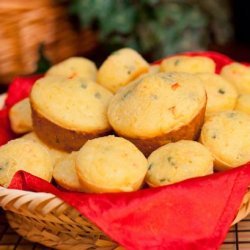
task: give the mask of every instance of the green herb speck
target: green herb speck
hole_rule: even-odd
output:
[[[171,80],[172,75],[168,73],[164,73],[159,76],[164,80],[166,80],[167,83],[170,84],[172,79]]]
[[[152,168],[153,164],[152,162],[148,167],[148,171],[149,170]]]
[[[161,177],[160,182],[165,182],[166,180],[166,178],[162,178]]]
[[[131,75],[130,74],[135,70],[135,67],[132,65],[126,65],[125,67],[127,70],[127,74]]]
[[[123,100],[127,98],[132,92],[132,90],[127,91],[125,94],[124,94],[122,98]]]
[[[180,62],[180,60],[178,58],[174,63],[175,67],[176,65],[177,67]]]
[[[98,92],[95,93],[95,98],[100,99],[101,98],[101,94]]]
[[[173,166],[175,166],[175,162],[173,161],[173,157],[169,156],[167,159],[169,163]]]
[[[224,90],[220,88],[218,91],[218,93],[223,94],[221,95],[225,94],[225,90]]]
[[[80,87],[84,89],[88,88],[87,87],[87,84],[85,83],[81,83]]]
[[[151,99],[157,100],[158,98],[158,96],[156,95],[151,95]]]
[[[227,117],[232,118],[234,118],[237,114],[235,112],[231,112],[227,114]]]

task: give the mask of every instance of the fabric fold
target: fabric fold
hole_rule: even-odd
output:
[[[88,194],[64,191],[60,190],[43,180],[21,171],[16,174],[9,188],[21,189],[29,191],[53,193],[75,208],[97,226],[112,239],[124,247],[129,250],[149,250],[160,249],[193,250],[203,250],[217,249],[223,241],[230,226],[237,213],[244,195],[250,183],[250,163],[248,165],[224,172],[188,180],[175,184],[158,188],[151,188],[129,193],[107,194]]]

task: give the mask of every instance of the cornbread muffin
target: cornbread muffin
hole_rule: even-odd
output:
[[[194,141],[182,140],[174,143],[170,143],[159,148],[150,155],[148,159],[148,165],[149,163],[148,171],[146,177],[146,181],[151,187],[155,187],[178,182],[187,179],[200,176],[204,176],[213,173],[213,158],[211,153],[201,144]]]
[[[51,146],[61,150],[70,151],[76,151],[89,139],[108,134],[111,129],[107,117],[107,110],[108,104],[112,96],[112,93],[96,83],[78,78],[72,79],[56,76],[48,76],[38,80],[33,86],[30,97],[34,130],[40,139]]]
[[[68,153],[64,151],[58,150],[46,144],[38,138],[36,134],[33,132],[26,134],[23,136],[22,137],[23,139],[30,140],[37,143],[42,146],[48,151],[50,155],[54,166],[55,163],[61,158],[65,157],[70,153]]]
[[[0,185],[7,187],[10,183],[15,173],[20,170],[23,170],[36,176],[48,181],[51,181],[52,176],[53,166],[52,161],[50,155],[46,149],[38,144],[38,143],[20,138],[15,140],[10,141],[6,144],[0,147]]]
[[[26,98],[21,101],[12,106],[12,107],[9,112],[9,116],[10,122],[11,127],[14,132],[20,134],[32,131],[32,125],[31,110],[29,98]]]
[[[118,91],[111,101],[108,110],[108,117],[111,125],[117,134],[133,142],[145,155],[149,155],[154,150],[163,145],[172,141],[177,141],[183,139],[196,139],[199,135],[200,128],[203,122],[206,104],[206,92],[199,78],[190,74],[184,73],[157,73],[152,75],[148,75],[135,81]]]
[[[210,117],[205,123],[202,129],[201,134],[200,140],[202,144],[208,148],[212,153],[215,159],[215,168],[218,170],[223,170],[233,168],[241,165],[247,163],[250,159],[250,116],[241,112],[237,111],[225,111]]]
[[[103,63],[98,71],[97,76],[97,82],[105,87],[111,91],[115,93],[119,88],[128,84],[128,83],[149,70],[149,64],[134,50],[129,48],[125,48],[115,52],[108,57]]]
[[[98,138],[89,141],[82,147],[77,156],[76,161],[76,171],[83,189],[87,192],[99,193],[108,192],[128,192],[138,190],[143,183],[147,170],[147,160],[139,150],[131,143],[125,139],[113,136],[108,136],[104,137]]]
[[[97,69],[95,64],[91,61],[86,58],[78,57],[72,57],[64,61],[51,67],[46,73],[46,75],[59,76],[64,76],[68,78],[78,78],[76,77],[82,78],[87,80],[91,80],[95,81],[96,79]]]
[[[241,94],[250,94],[250,67],[244,65],[236,62],[232,63],[223,67],[220,74],[221,74],[221,76],[230,82],[236,87],[237,91]]]
[[[234,86],[220,76],[215,74],[203,73],[202,74],[198,74],[199,78],[201,79],[204,86],[207,94],[207,98],[206,115],[207,116],[220,111],[233,110],[235,106],[237,98],[237,92]]]
[[[239,95],[236,103],[235,110],[241,111],[245,113],[250,115],[250,94],[243,94]]]
[[[199,56],[194,56],[176,55],[178,56],[173,56],[163,60],[160,66],[160,70],[163,72],[185,72],[194,74],[197,73],[215,73],[215,69],[216,67],[215,62],[211,59],[207,57]]]
[[[78,177],[76,173],[75,165],[76,155],[77,157],[77,152],[72,152],[72,153],[58,160],[54,168],[53,173],[53,177],[57,183],[57,184],[66,189],[72,191],[79,191],[79,192],[83,191]]]

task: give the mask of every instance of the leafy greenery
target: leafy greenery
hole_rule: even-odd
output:
[[[37,62],[37,67],[34,73],[37,74],[45,73],[50,67],[51,65],[51,63],[44,54],[44,44],[41,44],[38,51],[39,55],[39,58]]]
[[[100,43],[107,49],[111,51],[118,48],[127,46],[132,47],[144,54],[148,54],[153,59],[161,57],[168,54],[188,50],[194,50],[206,48],[212,38],[218,42],[223,42],[230,38],[230,29],[225,29],[229,22],[230,12],[223,12],[224,14],[218,15],[218,9],[227,7],[227,0],[136,0],[75,0],[70,2],[70,12],[78,17],[82,27],[89,27],[98,31],[99,39]],[[225,39],[220,39],[220,30],[223,30]],[[228,30],[229,35],[224,32]]]

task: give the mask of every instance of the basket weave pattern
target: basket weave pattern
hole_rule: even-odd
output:
[[[96,39],[92,31],[86,30],[81,33],[77,33],[72,27],[71,23],[69,22],[66,7],[52,0],[41,0],[37,1],[29,0],[0,0],[0,44],[0,82],[9,82],[13,76],[29,74],[35,71],[38,58],[38,49],[41,44],[45,44],[45,54],[52,63],[56,63],[76,54],[85,53],[94,48],[96,44]]]
[[[0,206],[6,211],[7,218],[12,228],[22,236],[31,241],[38,242],[46,246],[58,249],[94,249],[107,250],[120,249],[116,243],[112,241],[99,229],[80,214],[80,213],[57,197],[51,194],[45,193],[37,193],[18,190],[5,189],[1,187],[0,190]]]

